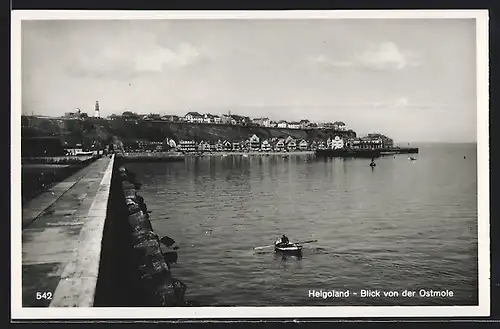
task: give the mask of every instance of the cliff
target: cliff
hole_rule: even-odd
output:
[[[356,133],[352,131],[338,132],[323,130],[310,130],[275,128],[255,126],[242,126],[219,124],[205,124],[175,123],[160,121],[130,121],[119,119],[112,120],[89,118],[85,120],[78,120],[47,118],[22,117],[22,137],[60,136],[63,141],[69,144],[82,143],[84,147],[96,142],[101,143],[109,143],[114,136],[126,143],[138,140],[162,141],[166,138],[173,139],[177,141],[182,139],[215,141],[220,140],[245,140],[254,134],[261,138],[285,137],[289,136],[298,139],[316,140],[320,139],[324,140],[335,135],[343,135],[347,137],[355,137]]]

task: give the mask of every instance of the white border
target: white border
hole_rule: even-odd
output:
[[[12,274],[11,297],[11,319],[91,319],[95,318],[120,319],[180,319],[276,318],[399,317],[469,317],[490,315],[489,206],[489,111],[488,72],[489,68],[488,45],[488,10],[477,10],[355,10],[350,11],[173,11],[169,12],[155,11],[12,11],[11,52],[11,88],[12,92],[11,139],[11,210],[11,262]],[[342,307],[217,307],[153,308],[40,308],[23,308],[21,300],[22,296],[21,269],[22,260],[21,225],[21,156],[20,152],[21,76],[21,20],[76,19],[266,19],[363,19],[476,19],[477,25],[477,98],[478,104],[477,123],[478,198],[479,306],[399,307],[368,307],[364,306]]]

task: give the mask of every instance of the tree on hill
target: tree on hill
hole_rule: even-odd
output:
[[[136,120],[140,118],[140,117],[137,113],[130,111],[126,111],[122,113],[122,117],[126,119]]]

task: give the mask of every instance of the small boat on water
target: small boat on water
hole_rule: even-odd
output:
[[[275,251],[280,253],[287,254],[300,254],[302,251],[302,246],[296,243],[278,243],[280,244],[275,244]]]
[[[301,241],[297,243],[291,243],[285,235],[281,236],[283,237],[276,240],[273,244],[265,246],[255,247],[254,250],[260,250],[269,248],[273,247],[275,248],[275,252],[280,253],[284,255],[288,255],[301,256],[302,250],[302,244],[316,242],[318,241],[316,240]]]
[[[301,254],[302,248],[302,246],[298,243],[291,243],[285,235],[282,236],[282,237],[275,241],[275,251],[284,254],[295,254],[293,255]]]
[[[408,158],[410,159],[408,160],[415,161],[417,160],[417,158],[412,156]]]

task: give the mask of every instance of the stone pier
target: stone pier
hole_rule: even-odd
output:
[[[103,231],[108,205],[110,186],[115,157],[102,157],[64,181],[57,184],[23,206],[22,254],[23,307],[63,306],[88,307],[93,305],[99,269]]]
[[[126,307],[155,306],[189,306],[194,304],[184,302],[184,294],[187,288],[185,284],[172,276],[170,265],[177,262],[177,254],[173,239],[166,237],[161,238],[154,233],[146,203],[137,192],[141,185],[126,168],[119,165],[119,160],[113,155],[99,158],[67,179],[53,186],[23,206],[22,231],[22,307]]]

